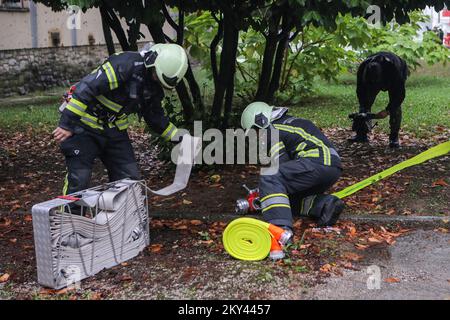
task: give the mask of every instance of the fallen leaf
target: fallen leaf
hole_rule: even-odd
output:
[[[33,221],[32,220],[32,215],[25,215],[24,220],[24,221],[29,222]]]
[[[120,281],[125,281],[123,282],[127,281],[131,281],[132,279],[133,278],[129,275],[122,275],[120,279]]]
[[[97,292],[93,293],[90,297],[91,300],[101,300],[102,296],[102,294]]]
[[[0,227],[5,227],[10,226],[12,222],[11,219],[7,218],[4,218],[3,221],[5,222],[1,223],[0,222]]]
[[[368,241],[371,243],[382,243],[383,241],[379,239],[375,238],[371,237],[373,238],[369,238]]]
[[[219,183],[221,180],[221,176],[219,175],[213,175],[210,177],[210,181],[214,183]]]
[[[349,230],[348,234],[350,237],[354,237],[355,236],[357,231],[355,227],[354,228],[353,226],[349,228]]]
[[[394,215],[396,211],[394,210],[396,209],[391,209],[385,214],[388,215]]]
[[[163,245],[161,244],[153,244],[150,246],[150,250],[152,253],[156,253],[160,252],[163,247]]]
[[[369,246],[361,244],[355,244],[355,246],[356,246],[358,250],[364,250],[368,248]]]
[[[438,228],[433,231],[443,233],[448,233],[449,231],[448,229],[444,228]]]
[[[183,199],[182,203],[185,205],[189,205],[192,204],[192,201],[186,200],[188,199]]]
[[[12,206],[10,210],[10,214],[11,213],[21,208],[21,205],[19,204],[15,204],[17,205]]]
[[[396,278],[388,278],[384,280],[385,282],[390,283],[399,283],[400,281],[400,279]]]
[[[346,252],[348,253],[344,253],[343,258],[347,259],[348,260],[355,261],[359,261],[364,257],[360,255],[352,252]]]
[[[11,238],[13,239],[9,239],[9,243],[10,242],[14,244],[17,242],[17,238]]]
[[[450,186],[449,185],[444,179],[440,179],[438,180],[434,182],[433,181],[432,187],[435,187],[439,186],[444,187]]]
[[[4,283],[4,282],[8,281],[8,280],[10,277],[11,276],[7,273],[6,273],[1,276],[0,277],[0,283]]]
[[[332,268],[332,266],[330,264],[326,264],[320,268],[320,271],[326,273],[330,272]]]
[[[42,288],[39,292],[40,295],[51,295],[56,293],[58,291],[54,289],[44,288]]]
[[[203,224],[203,222],[199,220],[192,220],[189,222],[193,225],[197,226]]]
[[[352,263],[350,262],[346,262],[348,263],[344,263],[343,266],[344,268],[349,269],[354,269],[354,267]]]
[[[74,291],[74,288],[64,288],[55,292],[56,295],[62,295],[66,294],[71,291]]]

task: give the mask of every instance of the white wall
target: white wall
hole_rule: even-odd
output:
[[[0,50],[28,48],[32,48],[31,15],[30,11],[17,12],[9,11],[0,11]],[[53,12],[50,8],[40,4],[36,4],[37,14],[37,47],[51,47],[50,31],[60,31],[61,46],[72,46],[72,31],[67,26],[67,22],[70,17],[68,12]],[[93,35],[96,44],[105,44],[103,33],[100,14],[98,8],[88,9],[86,13],[81,13],[81,18],[80,29],[76,31],[77,45],[85,45],[89,44],[88,39],[89,34]],[[141,31],[146,37],[138,41],[151,41],[151,37],[146,27],[142,27]],[[172,35],[174,33],[167,24],[164,28],[167,34]],[[29,2],[25,0],[25,7],[29,9]],[[112,31],[114,40],[117,44],[117,38]],[[124,27],[127,25],[123,22]]]

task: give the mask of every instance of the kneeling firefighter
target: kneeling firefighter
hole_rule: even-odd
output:
[[[61,114],[58,128],[53,132],[55,140],[60,143],[60,148],[66,159],[67,173],[63,194],[69,194],[88,188],[94,162],[97,157],[101,159],[107,170],[110,182],[127,178],[139,180],[141,176],[127,131],[129,114],[136,113],[145,120],[150,127],[168,141],[180,142],[181,138],[177,136],[177,129],[166,116],[161,104],[164,97],[163,87],[173,89],[183,79],[188,67],[188,59],[185,50],[176,44],[157,44],[140,52],[123,52],[112,55],[100,66],[73,87],[64,105],[60,108]]]
[[[272,107],[262,102],[256,102],[249,105],[242,114],[241,124],[244,129],[267,130],[268,141],[271,158],[277,160],[279,167],[275,174],[261,175],[259,181],[259,189],[261,206],[264,220],[272,224],[283,228],[292,234],[293,222],[293,214],[311,218],[316,221],[320,227],[331,226],[336,223],[344,207],[343,203],[338,197],[323,194],[336,183],[342,174],[342,167],[340,158],[332,143],[327,138],[311,121],[290,116],[287,108],[280,108]],[[273,141],[271,131],[278,131],[278,141]]]

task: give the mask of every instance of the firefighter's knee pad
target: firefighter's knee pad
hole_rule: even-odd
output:
[[[310,218],[316,221],[319,227],[323,227],[332,226],[336,224],[345,206],[342,200],[332,195],[315,195],[306,198],[302,200],[300,208],[300,215],[306,217]]]

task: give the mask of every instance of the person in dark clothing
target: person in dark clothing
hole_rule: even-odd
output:
[[[312,218],[322,227],[335,225],[343,208],[343,202],[336,197],[323,194],[335,184],[342,174],[342,166],[340,157],[334,146],[322,132],[311,121],[290,116],[287,108],[278,108],[272,107],[262,102],[255,102],[247,107],[242,115],[241,125],[245,129],[261,129],[266,130],[272,161],[278,163],[278,170],[272,174],[261,175],[259,181],[259,189],[261,205],[264,219],[268,222],[291,231],[293,227],[293,214],[298,214]],[[275,131],[278,135],[272,135]],[[274,136],[280,137],[274,140]]]
[[[177,128],[169,121],[161,105],[164,94],[163,88],[173,89],[185,75],[188,63],[186,52],[182,47],[174,44],[156,44],[150,48],[137,52],[123,52],[112,55],[100,66],[79,81],[74,87],[65,104],[60,108],[61,116],[57,129],[53,132],[55,140],[60,143],[60,148],[66,159],[67,172],[63,194],[70,194],[88,188],[95,158],[100,158],[107,169],[110,182],[127,178],[139,180],[141,176],[127,131],[129,114],[136,113],[145,120],[150,127],[168,141],[179,142],[181,138],[177,136]]]
[[[381,91],[387,91],[389,94],[389,104],[385,110],[375,115],[372,119],[383,119],[390,115],[390,148],[399,148],[399,132],[401,127],[402,115],[402,104],[405,98],[406,92],[405,84],[409,74],[407,63],[395,54],[388,52],[380,52],[369,57],[360,65],[357,75],[357,94],[359,102],[359,112],[362,116],[354,118],[353,130],[356,131],[356,136],[349,141],[354,142],[368,142],[368,134],[371,129],[370,119],[364,116],[370,112],[377,96]]]

